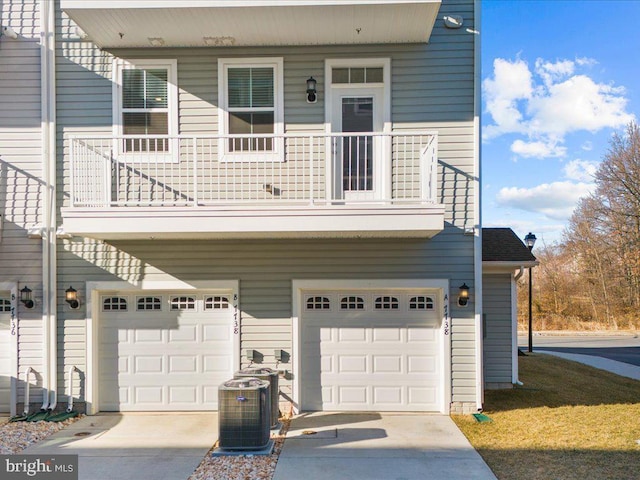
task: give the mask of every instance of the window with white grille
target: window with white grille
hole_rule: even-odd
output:
[[[409,304],[409,310],[434,310],[434,302],[432,297],[424,296],[415,296],[410,299]]]
[[[0,299],[0,312],[11,312],[11,302],[9,299],[1,298]]]
[[[115,297],[103,297],[102,310],[105,311],[127,311],[128,306],[126,298],[114,296]]]
[[[391,296],[381,296],[377,297],[374,303],[376,310],[395,310],[399,309],[399,302],[398,298]]]
[[[221,296],[211,296],[205,298],[204,305],[204,309],[206,310],[229,309],[229,301],[227,297]]]
[[[306,306],[307,310],[330,310],[330,302],[329,298],[322,296],[312,296],[307,298],[306,302]]]
[[[183,310],[196,310],[196,302],[195,298],[186,296],[177,296],[171,298],[170,303],[171,309],[172,311]]]
[[[162,310],[162,301],[160,297],[147,296],[149,297],[138,297],[137,302],[137,311],[143,311],[156,310],[154,311]]]
[[[365,303],[364,298],[357,296],[346,296],[341,299],[340,306],[341,310],[363,310],[365,307]]]

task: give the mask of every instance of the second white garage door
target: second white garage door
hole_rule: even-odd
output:
[[[147,292],[136,294],[128,293],[101,295],[99,339],[99,383],[100,411],[155,411],[214,410],[218,408],[217,392],[219,384],[233,377],[233,309],[231,293]]]
[[[301,389],[303,410],[368,411],[441,411],[443,390],[442,381],[442,359],[439,300],[434,292],[381,291],[334,292],[326,291],[304,292],[302,310],[302,368]]]

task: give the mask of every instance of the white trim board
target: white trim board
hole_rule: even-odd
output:
[[[0,282],[0,291],[9,291],[11,296],[11,306],[12,310],[11,314],[10,335],[11,340],[9,346],[11,359],[10,372],[11,372],[10,387],[11,391],[9,400],[10,404],[10,416],[15,416],[17,412],[17,391],[19,375],[18,366],[18,306],[19,298],[17,282]]]

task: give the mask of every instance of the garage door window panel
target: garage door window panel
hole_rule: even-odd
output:
[[[357,296],[346,296],[341,299],[340,306],[341,310],[365,310],[365,302],[363,297]]]
[[[115,311],[128,311],[128,302],[126,298],[120,297],[104,297],[102,303],[102,309],[104,312]]]
[[[3,299],[5,298],[1,299],[0,300],[0,312],[11,312],[11,301],[8,299]]]
[[[170,302],[171,307],[171,311],[190,310],[196,310],[196,299],[193,297],[181,296],[179,297],[173,297]]]
[[[434,310],[434,301],[432,297],[424,296],[415,296],[410,299],[409,304],[409,310]]]
[[[376,298],[375,303],[375,310],[398,310],[400,305],[398,298],[390,296],[381,296]]]
[[[307,298],[306,305],[306,310],[330,310],[331,306],[331,303],[329,298],[322,296],[313,296]]]
[[[229,301],[227,297],[219,296],[213,296],[209,297],[206,297],[204,303],[204,310],[220,310],[229,308]]]
[[[162,311],[162,301],[161,297],[138,297],[137,302],[137,311],[147,311],[151,310],[156,311]]]

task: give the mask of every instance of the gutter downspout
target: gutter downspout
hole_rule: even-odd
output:
[[[511,289],[512,309],[511,315],[512,317],[512,383],[522,386],[523,384],[519,379],[518,345],[517,347],[518,339],[517,302],[517,281],[524,275],[525,267],[521,265],[518,272],[514,277],[512,273]]]
[[[54,410],[57,402],[57,301],[56,216],[56,88],[55,81],[56,57],[55,36],[55,2],[48,0],[40,0],[41,22],[41,109],[42,147],[44,194],[43,271],[43,384],[44,389],[42,409]]]
[[[483,312],[482,297],[483,292],[482,277],[482,228],[481,205],[481,159],[480,144],[481,126],[480,121],[481,103],[480,99],[481,77],[480,66],[481,68],[480,50],[481,40],[480,36],[481,14],[481,0],[474,0],[474,30],[468,32],[474,35],[474,135],[475,139],[474,144],[474,205],[475,233],[474,237],[475,307],[476,359],[476,383],[475,387],[476,393],[476,408],[478,412],[483,409],[484,395],[483,337]]]

